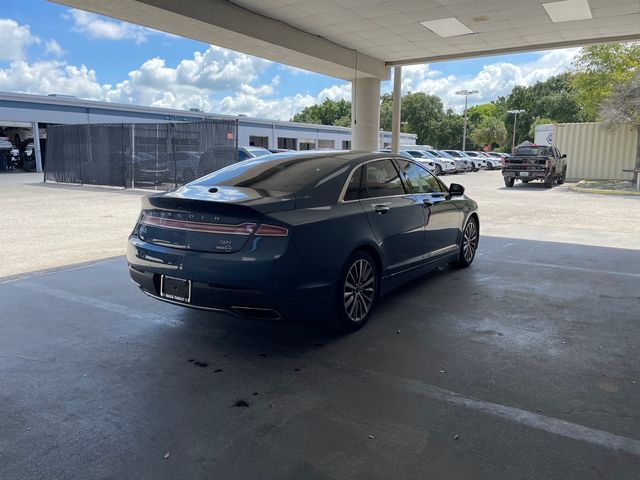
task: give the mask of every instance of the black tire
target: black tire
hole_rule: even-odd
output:
[[[350,333],[362,328],[370,318],[375,306],[379,290],[379,274],[377,265],[371,255],[364,251],[360,250],[353,253],[346,261],[337,284],[334,302],[333,326],[344,332]]]
[[[521,180],[523,184],[525,184],[529,183],[529,179],[523,179]]]
[[[546,176],[544,180],[544,187],[547,188],[552,188],[555,178],[555,170],[552,170],[549,175]]]
[[[440,165],[436,164],[435,165],[435,175],[439,176],[442,175],[442,167]]]
[[[504,182],[506,187],[509,188],[513,187],[514,185],[515,179],[512,177],[504,177]]]
[[[558,177],[556,181],[558,185],[561,185],[565,183],[566,179],[566,167],[565,165],[562,175],[559,177]]]
[[[494,169],[493,165],[489,162],[487,162],[487,166],[486,169],[488,170],[492,170]]]
[[[475,163],[472,162],[471,165],[471,169],[470,171],[472,172],[477,171],[475,164]]]
[[[472,215],[467,221],[463,229],[460,242],[458,259],[452,262],[451,265],[457,268],[467,268],[473,263],[479,242],[479,227],[477,219]]]

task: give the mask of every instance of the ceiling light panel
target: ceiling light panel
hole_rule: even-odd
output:
[[[435,20],[419,22],[425,27],[431,30],[438,35],[442,37],[450,37],[470,34],[474,32],[465,25],[452,16],[451,18],[447,18]]]
[[[587,0],[566,0],[557,2],[543,3],[542,5],[553,22],[556,23],[571,21],[590,19],[593,17]]]

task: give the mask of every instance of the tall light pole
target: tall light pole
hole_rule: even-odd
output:
[[[465,90],[460,90],[455,92],[455,94],[460,95],[464,95],[465,97],[464,118],[463,137],[463,141],[462,150],[464,151],[466,148],[466,141],[467,119],[467,114],[466,116],[467,108],[468,96],[474,94],[479,93],[479,90],[469,90],[463,89]]]
[[[517,122],[517,115],[521,113],[524,113],[526,111],[523,109],[517,109],[515,110],[508,110],[507,113],[514,114],[514,123],[512,141],[512,152],[515,145],[516,130]]]

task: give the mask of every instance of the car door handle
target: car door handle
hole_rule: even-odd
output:
[[[390,209],[390,207],[385,205],[375,205],[374,208],[374,210],[377,214],[382,215],[387,213]]]
[[[425,208],[429,208],[433,206],[434,204],[433,202],[427,199],[424,199],[423,202],[423,204]]]

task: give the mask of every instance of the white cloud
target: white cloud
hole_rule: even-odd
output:
[[[345,84],[336,85],[323,89],[318,95],[319,102],[325,99],[329,99],[335,101],[344,99],[345,100],[351,101],[352,97],[352,85],[350,82]]]
[[[19,25],[15,20],[3,18],[0,21],[0,60],[19,60],[25,58],[25,48],[30,45],[40,43],[40,39],[36,36],[32,34],[28,25]]]
[[[273,100],[265,101],[262,97],[275,95],[280,78],[276,75],[269,84],[257,86],[251,85],[268,67],[271,62],[211,45],[205,52],[194,52],[193,58],[183,60],[174,67],[167,66],[165,60],[156,57],[146,61],[137,69],[130,72],[126,79],[114,85],[100,83],[95,71],[84,66],[74,66],[62,61],[53,60],[30,63],[23,60],[15,60],[6,68],[0,68],[0,90],[39,94],[55,93],[73,95],[80,98],[179,109],[199,108],[205,111],[217,112],[222,105],[211,99],[212,95],[230,91],[236,91],[235,99],[224,102],[224,108],[229,112],[268,115],[287,115],[299,104],[307,104],[303,96],[283,100],[283,105],[289,103],[289,107],[277,108]],[[251,100],[255,101],[255,109],[251,107]]]
[[[464,97],[456,95],[455,91],[462,89],[479,90],[478,94],[469,97],[469,106],[494,100],[499,96],[508,95],[512,88],[517,85],[529,86],[568,70],[574,57],[580,49],[572,48],[550,51],[545,53],[535,61],[518,65],[507,62],[498,62],[486,65],[474,76],[459,76],[453,75],[441,76],[442,72],[430,69],[430,65],[420,65],[403,68],[403,93],[421,91],[441,98],[445,108],[451,107],[458,111],[462,111],[464,104]]]
[[[65,55],[66,51],[62,49],[62,48],[57,41],[52,39],[45,42],[45,54],[51,55],[55,57],[59,57]]]
[[[110,88],[106,96],[106,100],[117,102],[185,109],[196,107],[208,111],[211,106],[209,95],[230,90],[238,90],[245,94],[264,95],[271,94],[279,78],[271,85],[264,86],[253,92],[251,84],[272,62],[214,46],[210,46],[205,52],[195,52],[193,58],[182,60],[175,68],[166,65],[165,61],[158,57],[148,60],[137,69],[129,73],[127,79]]]
[[[98,100],[104,99],[109,86],[98,84],[95,71],[83,66],[78,67],[57,61],[43,61],[30,64],[22,60],[18,60],[11,63],[8,68],[0,69],[0,91],[8,91],[39,94],[45,94],[54,93],[75,95],[82,98]]]
[[[93,39],[122,40],[131,40],[137,44],[144,43],[150,34],[160,33],[155,30],[121,21],[113,20],[88,12],[80,10],[70,9],[70,18],[73,22],[73,30],[81,33]]]
[[[258,95],[254,95],[241,92],[237,92],[234,96],[228,96],[224,98],[216,104],[215,112],[235,115],[240,114],[245,114],[252,117],[276,119],[277,120],[289,120],[293,115],[301,110],[318,102],[318,98],[308,94],[298,94],[281,98],[264,98]]]

